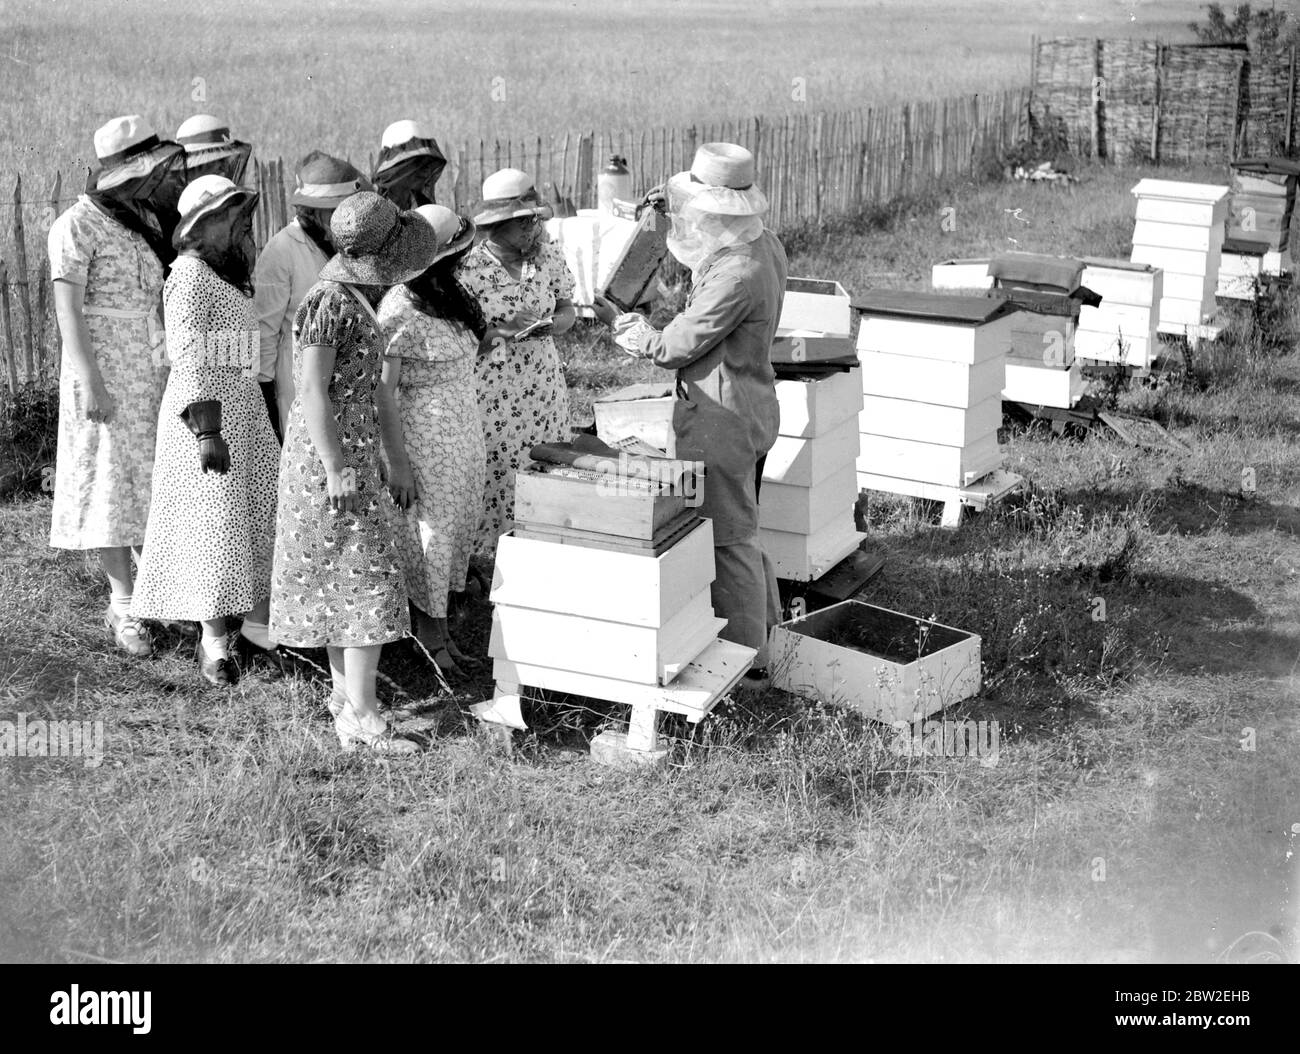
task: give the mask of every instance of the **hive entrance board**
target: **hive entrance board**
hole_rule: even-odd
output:
[[[1163,426],[1151,419],[1112,411],[1098,412],[1098,418],[1130,445],[1149,450],[1166,450],[1181,454],[1190,453],[1190,448],[1181,440],[1169,434]]]

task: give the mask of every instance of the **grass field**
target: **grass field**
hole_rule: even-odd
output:
[[[1300,652],[1300,427],[1294,307],[1272,331],[1289,354],[1264,353],[1241,312],[1218,349],[1202,345],[1191,370],[1123,396],[1123,405],[1153,415],[1192,447],[1185,457],[1140,452],[1109,436],[1062,440],[1034,430],[1006,434],[1008,466],[1033,484],[1028,499],[987,513],[953,533],[931,529],[934,509],[880,497],[869,506],[871,542],[888,560],[868,599],[982,634],[986,690],[952,715],[1000,722],[998,763],[897,755],[891,731],[772,692],[743,691],[695,730],[672,722],[673,764],[657,773],[621,774],[588,763],[587,740],[620,713],[601,704],[538,700],[527,712],[534,729],[508,758],[475,731],[465,709],[490,691],[486,679],[439,699],[429,672],[404,646],[389,650],[383,668],[403,691],[383,694],[429,749],[410,764],[340,754],[331,734],[321,682],[254,671],[229,693],[199,690],[191,650],[172,637],[152,662],[127,661],[97,627],[102,588],[80,560],[45,547],[49,505],[42,499],[0,507],[0,713],[105,721],[104,765],[33,758],[0,761],[0,958],[46,960],[728,960],[1199,961],[1243,956],[1239,936],[1263,930],[1297,954],[1295,824],[1300,815],[1300,746],[1295,669]],[[1006,248],[1124,254],[1137,171],[1092,170],[1074,193],[1009,185],[962,185],[792,241],[793,273],[837,276],[856,292],[873,285],[922,286],[930,261]],[[642,377],[593,332],[581,332],[563,347],[579,420],[596,390]],[[485,646],[487,606],[470,599],[455,618],[464,643]],[[957,231],[941,230],[940,208],[956,207]],[[1242,468],[1255,468],[1256,492],[1242,494]],[[1095,598],[1106,600],[1107,620],[1094,622]]]
[[[1031,34],[1190,37],[1185,23],[1199,16],[1201,5],[1183,0],[1098,0],[1085,8],[1065,0],[805,0],[687,3],[664,0],[536,0],[530,3],[409,0],[192,0],[98,0],[93,6],[68,0],[0,0],[0,179],[18,170],[45,187],[55,171],[86,165],[95,127],[113,115],[140,111],[168,135],[195,111],[219,114],[264,157],[296,158],[317,146],[364,162],[387,122],[412,115],[427,121],[444,145],[495,137],[562,134],[569,130],[639,128],[891,102],[1024,85],[1029,78]],[[794,101],[795,78],[803,80],[802,101]]]

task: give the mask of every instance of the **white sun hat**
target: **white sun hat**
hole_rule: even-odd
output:
[[[701,144],[697,150],[690,170],[671,176],[667,185],[670,212],[695,211],[717,215],[744,216],[762,216],[767,210],[768,204],[764,195],[755,185],[755,159],[750,151],[739,145],[722,142]]]
[[[241,208],[254,208],[258,198],[257,192],[234,183],[228,178],[217,175],[204,175],[190,182],[181,193],[178,205],[180,220],[173,235],[173,243],[178,243],[188,235],[199,221],[233,204]]]
[[[93,178],[95,189],[102,191],[111,189],[129,181],[146,175],[159,164],[183,155],[183,148],[175,142],[161,140],[145,119],[139,115],[127,115],[114,118],[95,131],[94,140],[97,163]]]

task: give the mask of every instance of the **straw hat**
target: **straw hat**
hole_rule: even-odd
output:
[[[190,182],[181,193],[178,208],[181,218],[173,234],[173,244],[178,247],[200,221],[229,207],[251,210],[256,207],[259,196],[257,192],[237,185],[227,178],[219,175],[204,175]]]
[[[415,121],[407,119],[392,123],[385,130],[381,139],[381,149],[374,174],[379,175],[400,162],[415,157],[428,157],[440,165],[445,165],[446,159],[433,136]]]
[[[471,245],[475,237],[476,227],[472,221],[464,220],[466,230],[458,236],[463,220],[451,209],[435,204],[418,206],[414,211],[431,225],[437,235],[438,249],[430,265],[459,252]]]
[[[95,131],[94,140],[97,162],[92,178],[95,190],[104,191],[146,175],[158,165],[184,153],[182,147],[174,142],[161,140],[141,115],[127,115],[112,119]]]
[[[688,208],[715,215],[754,216],[762,215],[767,209],[766,198],[754,184],[755,160],[750,151],[736,144],[717,142],[703,144],[698,148],[689,171],[676,174],[669,179],[670,211]]]
[[[295,175],[295,189],[289,199],[290,205],[324,209],[334,209],[350,196],[362,190],[368,189],[368,185],[358,170],[348,162],[315,150],[302,160]]]
[[[508,168],[494,173],[486,178],[482,185],[482,199],[479,212],[473,217],[474,223],[481,227],[495,225],[512,219],[536,215],[544,219],[551,218],[552,208],[542,203],[531,177],[521,170]]]
[[[237,168],[240,177],[252,151],[251,144],[233,139],[229,127],[221,120],[209,114],[198,114],[189,118],[181,124],[176,133],[176,141],[182,145],[186,151],[187,165],[191,172],[203,170],[221,162],[227,162],[227,168]]]
[[[401,211],[389,201],[370,191],[361,191],[347,198],[335,209],[330,223],[332,239],[339,252],[321,269],[319,277],[326,280],[367,285],[389,286],[407,282],[430,267],[438,248],[438,236],[432,225],[413,211]]]

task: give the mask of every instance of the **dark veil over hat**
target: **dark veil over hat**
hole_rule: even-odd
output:
[[[434,204],[433,187],[445,168],[448,161],[433,138],[412,138],[406,142],[384,147],[380,152],[373,179],[376,191],[402,209],[408,209],[427,204]]]

